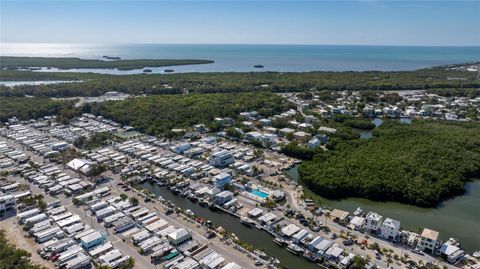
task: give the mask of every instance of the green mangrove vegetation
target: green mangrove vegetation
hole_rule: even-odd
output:
[[[100,115],[126,125],[132,126],[143,132],[153,135],[163,135],[169,133],[172,128],[186,128],[198,123],[211,124],[215,117],[229,117],[236,118],[240,112],[255,110],[260,114],[264,116],[268,116],[280,113],[292,107],[293,105],[280,96],[267,92],[257,92],[254,93],[199,94],[177,95],[162,95],[132,98],[123,101],[107,102],[90,105],[85,105],[84,111]]]
[[[89,68],[116,68],[120,70],[125,70],[140,69],[146,67],[152,67],[175,66],[180,65],[201,64],[214,63],[210,60],[190,59],[139,59],[117,60],[107,60],[109,61],[93,59],[67,58],[35,57],[25,57],[5,56],[1,56],[0,61],[2,64],[2,68],[13,70],[18,69],[36,67],[46,67],[64,69]]]
[[[480,123],[428,121],[416,120],[411,125],[403,124],[393,121],[387,121],[374,130],[374,138],[368,140],[356,139],[347,140],[341,139],[332,139],[328,146],[330,150],[317,153],[311,161],[306,161],[299,166],[299,173],[301,180],[315,192],[325,197],[334,199],[350,197],[360,197],[382,201],[393,201],[425,207],[432,207],[447,199],[464,192],[464,184],[470,178],[480,176]]]
[[[49,98],[41,97],[0,97],[0,122],[4,122],[12,117],[16,117],[21,120],[35,119],[46,116],[55,115],[65,116],[70,118],[77,114],[73,110],[73,102],[71,101],[54,100]],[[72,112],[73,114],[69,116]]]
[[[308,72],[294,73],[266,72],[250,72],[238,73],[234,72],[216,73],[190,73],[160,74],[112,75],[69,73],[39,72],[8,70],[0,71],[0,80],[33,80],[32,78],[44,80],[82,80],[82,83],[70,83],[50,85],[39,85],[35,86],[23,85],[10,88],[0,85],[0,96],[18,96],[29,95],[55,97],[90,96],[97,96],[109,91],[117,91],[132,94],[175,94],[187,92],[204,93],[239,92],[266,90],[274,92],[281,92],[304,91],[313,89],[334,91],[341,90],[396,90],[470,88],[480,87],[480,82],[472,72],[434,68],[411,71],[384,72],[380,71],[348,72]],[[451,80],[450,77],[457,77],[464,78],[464,80]],[[387,96],[387,101],[391,99]]]

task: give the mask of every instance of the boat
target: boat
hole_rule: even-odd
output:
[[[287,250],[296,255],[298,255],[302,252],[302,248],[297,245],[293,243],[292,243],[287,246]]]
[[[197,202],[198,199],[194,193],[191,193],[187,195],[187,198],[193,202]]]
[[[254,68],[264,68],[264,66],[259,64],[258,65],[254,65]]]
[[[309,251],[306,251],[303,255],[303,257],[312,262],[316,262],[318,261],[318,257],[313,253]]]
[[[472,256],[478,259],[480,259],[480,251],[477,251],[473,253]]]
[[[363,211],[359,206],[354,212],[354,216],[362,216],[363,215]]]
[[[167,73],[171,73],[175,71],[172,69],[165,69],[164,72]]]
[[[458,247],[460,246],[460,242],[458,242],[458,240],[454,238],[449,238],[446,242],[445,244],[452,245]]]
[[[255,254],[259,257],[263,259],[264,259],[268,258],[267,254],[264,252],[260,250],[256,249],[254,250],[254,254]]]
[[[276,244],[282,247],[284,247],[288,244],[287,243],[285,240],[278,237],[275,237],[273,240]]]
[[[247,217],[242,217],[240,221],[240,222],[246,226],[251,228],[251,227],[255,226],[255,221],[254,221],[251,219]]]
[[[202,206],[207,206],[208,204],[206,200],[207,199],[200,199],[199,201],[199,205]]]
[[[143,69],[142,73],[143,72],[146,73],[150,73],[153,71],[150,69]]]

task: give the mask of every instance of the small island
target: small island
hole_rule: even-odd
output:
[[[119,60],[122,58],[118,56],[109,56],[105,55],[103,56],[102,57],[109,60]]]
[[[259,65],[254,65],[254,68],[264,68],[264,66],[262,65],[257,64]]]

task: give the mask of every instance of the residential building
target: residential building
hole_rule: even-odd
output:
[[[439,234],[439,232],[426,228],[425,228],[422,233],[419,240],[418,247],[420,250],[433,255],[435,252],[436,247]]]
[[[454,264],[455,264],[459,261],[465,256],[465,252],[457,246],[445,243],[440,247],[439,252],[442,258],[446,259],[449,263]]]
[[[192,237],[190,233],[186,229],[182,228],[180,228],[171,233],[167,235],[167,238],[171,244],[177,246],[191,239]]]
[[[223,191],[214,196],[214,199],[213,199],[216,204],[222,205],[228,202],[233,199],[233,193],[229,191]]]
[[[288,128],[283,128],[279,130],[279,134],[283,136],[285,136],[290,133],[292,133],[292,135],[295,131],[294,129]]]
[[[301,131],[299,131],[294,133],[294,138],[302,142],[304,142],[308,141],[311,137],[312,136],[308,133]]]
[[[220,188],[218,189],[223,189],[225,185],[226,185],[230,184],[232,180],[232,176],[230,174],[226,173],[222,173],[220,174],[215,176],[214,179],[214,183],[215,187]]]
[[[14,196],[10,194],[6,195],[4,195],[0,196],[0,212],[5,212],[10,210],[14,210],[16,205]]]
[[[219,168],[225,167],[235,162],[234,155],[233,157],[232,153],[226,150],[222,150],[212,154],[209,158],[209,163],[214,166],[217,167],[221,167]]]
[[[269,119],[262,119],[258,121],[260,122],[259,123],[263,126],[270,126],[272,123],[273,122]]]
[[[375,212],[369,212],[366,216],[365,230],[375,233],[381,228],[382,222],[383,217],[382,216]]]
[[[84,249],[88,250],[96,246],[103,244],[106,239],[106,236],[102,233],[98,231],[96,231],[94,232],[89,234],[85,236],[80,239],[81,244]]]
[[[388,240],[394,240],[399,235],[400,231],[400,222],[396,220],[390,218],[386,218],[383,223],[382,223],[380,236]]]
[[[348,227],[352,229],[353,230],[362,230],[365,224],[365,218],[360,216],[355,216],[350,220],[350,224],[349,222]]]
[[[321,143],[321,142],[317,137],[313,137],[308,143],[308,149],[314,149],[319,147]]]

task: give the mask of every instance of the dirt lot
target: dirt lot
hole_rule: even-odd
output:
[[[53,269],[55,268],[53,263],[42,259],[36,252],[39,245],[31,238],[26,238],[22,229],[20,225],[18,225],[14,216],[8,218],[0,220],[0,229],[5,230],[6,232],[7,240],[13,244],[18,248],[26,250],[32,254],[31,259],[33,263],[37,264]]]

